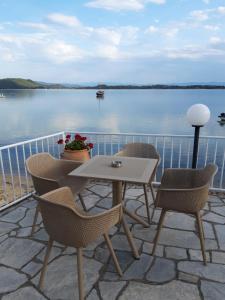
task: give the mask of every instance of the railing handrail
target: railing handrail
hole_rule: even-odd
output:
[[[30,139],[25,141],[19,142],[12,144],[1,146],[0,147],[0,151],[6,149],[19,146],[22,145],[28,144],[34,142],[39,141],[44,139],[48,139],[48,138],[52,137],[62,134],[66,133],[64,132],[66,131],[63,131],[59,132],[45,136],[43,136],[36,138]]]
[[[127,133],[105,132],[95,132],[83,131],[79,131],[80,134],[98,135],[116,135],[133,136],[145,136],[162,137],[177,137],[193,138],[194,135],[188,135],[170,134],[156,134],[150,133],[152,134],[142,133]],[[225,139],[225,136],[200,136],[200,138],[207,139]],[[78,132],[75,130],[65,130],[64,132],[66,133],[73,132]]]
[[[129,133],[121,132],[123,133],[109,132],[95,132],[83,131],[79,131],[80,134],[97,135],[101,135],[130,136],[145,136],[162,137],[166,137],[185,138],[193,138],[193,135],[188,135],[170,134],[157,134],[149,133],[151,134],[143,133]],[[2,146],[0,146],[0,150],[2,150],[27,144],[45,139],[56,136],[62,134],[62,135],[66,133],[67,132],[76,132],[76,130],[64,130],[66,131],[61,131],[56,133],[31,139],[16,143]],[[200,136],[201,139],[225,139],[225,136]]]

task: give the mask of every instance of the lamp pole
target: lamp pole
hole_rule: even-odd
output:
[[[189,123],[195,128],[194,139],[193,150],[192,163],[192,167],[194,170],[197,166],[198,152],[199,140],[200,128],[202,127],[209,121],[210,117],[210,111],[208,107],[206,105],[202,104],[195,104],[190,107],[187,112],[187,118]]]
[[[192,164],[192,168],[195,169],[197,165],[198,152],[199,140],[200,128],[204,126],[199,126],[193,125],[191,126],[195,128],[194,138],[193,151]]]

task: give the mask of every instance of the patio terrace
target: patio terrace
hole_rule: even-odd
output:
[[[160,211],[156,211],[152,225],[148,228],[144,228],[127,217],[127,221],[130,225],[137,246],[141,255],[139,261],[133,258],[125,236],[119,226],[112,229],[110,233],[112,243],[123,271],[123,277],[119,278],[116,272],[103,239],[89,246],[84,252],[84,265],[86,300],[111,300],[115,299],[144,300],[195,300],[199,299],[216,300],[225,300],[225,195],[216,193],[210,195],[209,202],[202,212],[205,232],[208,264],[204,266],[201,261],[200,243],[197,234],[195,220],[189,215],[170,213],[166,218],[155,257],[151,256],[152,243]],[[16,205],[5,210],[0,215],[0,298],[4,300],[31,299],[78,299],[78,293],[75,249],[65,247],[55,242],[50,258],[46,275],[44,289],[40,291],[37,286],[48,238],[42,223],[40,215],[34,237],[30,236],[35,208],[38,203],[31,197],[24,200]],[[109,208],[112,202],[111,185],[101,182],[91,182],[83,194],[86,205],[91,213],[95,214]],[[143,190],[131,185],[127,191],[126,207],[145,218],[145,211]]]

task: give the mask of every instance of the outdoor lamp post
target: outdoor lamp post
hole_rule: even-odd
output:
[[[193,151],[192,164],[192,168],[196,168],[197,163],[198,149],[199,139],[200,127],[202,127],[209,121],[210,117],[210,112],[209,108],[205,105],[201,104],[195,104],[190,107],[187,112],[187,117],[188,121],[195,129],[194,140]]]

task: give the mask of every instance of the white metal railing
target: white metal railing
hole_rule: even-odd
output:
[[[192,163],[193,137],[192,135],[153,134],[127,133],[86,132],[81,132],[82,135],[86,135],[88,139],[95,144],[92,154],[93,156],[101,154],[108,155],[108,154],[112,155],[121,150],[124,145],[128,143],[139,142],[154,144],[161,157],[161,162],[158,168],[156,178],[156,183],[159,183],[165,168],[190,168]],[[219,136],[201,136],[199,142],[199,151],[197,165],[200,168],[205,167],[207,163],[216,163],[218,166],[218,172],[214,178],[211,189],[218,191],[225,191],[224,169],[225,167],[225,137]],[[67,130],[66,133],[74,134],[76,132],[72,130]]]
[[[0,211],[5,208],[26,198],[33,193],[33,188],[31,179],[25,168],[25,162],[26,158],[33,154],[43,152],[48,152],[56,157],[60,157],[60,154],[63,150],[63,146],[57,144],[57,139],[64,138],[67,133],[75,134],[74,130],[68,130],[64,132],[60,132],[50,135],[10,145],[0,147],[0,175],[2,183],[0,189]],[[158,169],[156,177],[156,183],[159,183],[162,175],[165,168],[186,168],[191,167],[193,140],[193,136],[187,135],[140,134],[138,133],[117,133],[95,132],[81,132],[82,135],[86,135],[89,141],[94,143],[94,147],[91,152],[91,156],[104,154],[105,155],[112,155],[119,151],[126,143],[139,142],[150,143],[154,144],[161,156],[161,162]],[[213,181],[212,189],[220,191],[225,191],[224,173],[225,163],[225,137],[215,136],[205,136],[200,138],[198,161],[197,166],[202,168],[208,163],[213,162],[218,165],[218,172]]]
[[[0,175],[2,183],[0,187],[0,210],[7,208],[7,207],[24,199],[31,195],[33,192],[33,188],[31,179],[25,167],[25,162],[26,158],[33,154],[43,152],[47,152],[52,154],[53,156],[58,157],[60,156],[61,147],[57,144],[57,140],[64,137],[64,132],[59,132],[54,134],[25,141],[5,146],[0,147]]]

